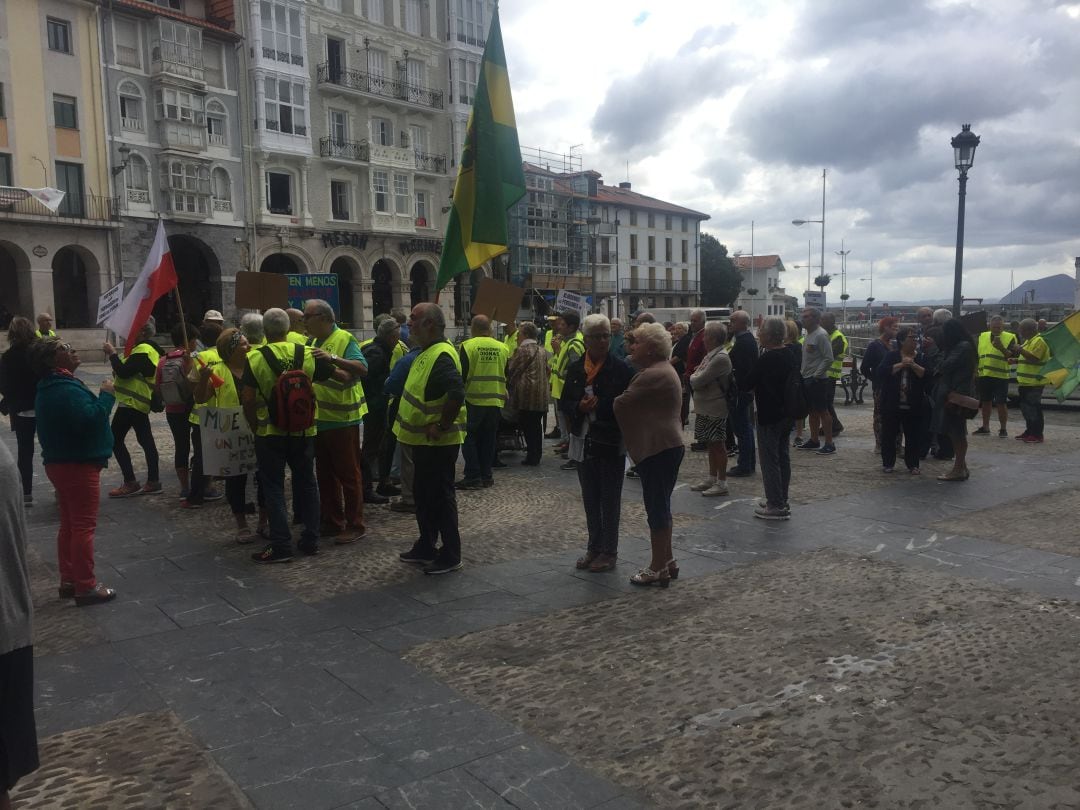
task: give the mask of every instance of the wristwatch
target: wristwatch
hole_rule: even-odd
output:
[[[330,358],[332,362],[336,362],[339,358],[336,354],[332,354],[331,353]]]

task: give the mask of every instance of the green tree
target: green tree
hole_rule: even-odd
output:
[[[704,306],[733,306],[741,290],[743,279],[734,262],[729,256],[727,247],[710,234],[700,233],[700,259],[701,301]]]

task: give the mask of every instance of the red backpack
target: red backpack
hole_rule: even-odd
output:
[[[293,363],[283,367],[269,346],[264,346],[259,349],[271,370],[275,372],[278,376],[267,402],[271,423],[278,429],[286,433],[302,433],[314,425],[316,401],[311,379],[303,370],[305,346],[295,343]]]

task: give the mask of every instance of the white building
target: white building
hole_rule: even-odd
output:
[[[756,256],[735,256],[735,264],[743,277],[742,290],[736,302],[736,306],[748,312],[754,325],[760,324],[765,317],[774,316],[784,316],[790,297],[786,295],[781,283],[780,273],[786,270],[780,257],[774,254]]]

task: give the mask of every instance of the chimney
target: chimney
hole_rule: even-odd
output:
[[[631,182],[627,181],[623,181],[618,184],[620,189],[631,190]],[[1080,267],[1080,258],[1078,258],[1078,267]]]

